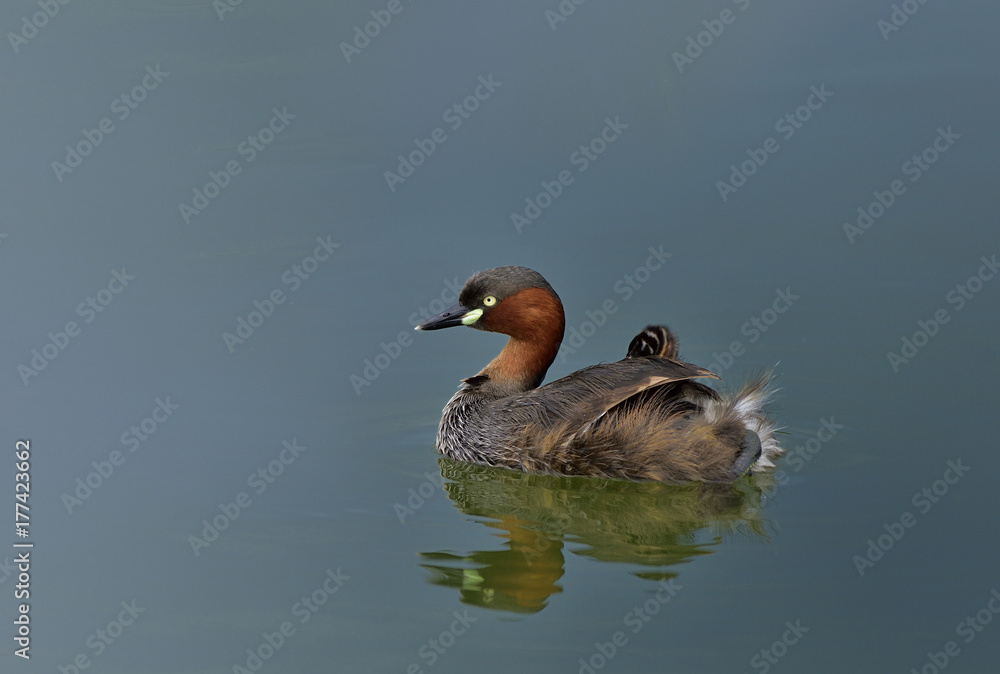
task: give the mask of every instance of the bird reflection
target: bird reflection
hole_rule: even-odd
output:
[[[767,524],[762,515],[761,501],[772,475],[748,476],[734,483],[677,485],[530,474],[438,458],[446,493],[458,509],[484,525],[497,530],[496,536],[506,540],[501,549],[459,553],[444,551],[421,553],[421,566],[430,572],[429,583],[459,589],[463,603],[515,613],[535,613],[545,608],[551,596],[562,591],[559,582],[565,571],[564,549],[596,560],[637,565],[642,569],[634,574],[655,582],[677,577],[677,565],[712,552],[711,548],[731,537],[767,539]]]

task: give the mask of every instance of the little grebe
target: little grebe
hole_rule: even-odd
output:
[[[764,409],[772,390],[768,373],[759,376],[734,395],[724,396],[694,379],[718,378],[713,372],[679,360],[677,339],[666,326],[649,326],[633,339],[624,360],[588,367],[539,388],[558,352],[565,328],[564,310],[557,294],[541,275],[527,267],[507,266],[475,273],[466,283],[456,305],[416,326],[416,330],[432,330],[462,325],[508,335],[509,341],[498,356],[462,386],[445,406],[436,441],[439,452],[458,460],[528,471],[672,482],[730,482],[752,469],[770,468],[782,450],[774,436],[775,426]]]

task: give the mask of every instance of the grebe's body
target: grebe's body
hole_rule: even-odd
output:
[[[678,359],[677,339],[666,326],[649,326],[633,339],[624,360],[589,367],[539,388],[544,375],[558,353],[566,322],[560,299],[542,276],[524,267],[501,267],[476,274],[467,281],[456,306],[416,326],[420,331],[463,325],[511,336],[502,352],[478,374],[468,379],[445,407],[437,437],[438,451],[455,459],[529,471],[672,482],[731,482],[752,469],[770,468],[781,449],[774,436],[774,424],[764,409],[771,392],[768,375],[760,376],[733,395],[723,397],[697,379],[718,377],[709,371]]]

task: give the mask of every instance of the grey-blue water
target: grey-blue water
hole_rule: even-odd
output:
[[[2,340],[0,502],[8,517],[0,540],[0,654],[2,671],[91,672],[988,672],[1000,656],[996,414],[998,262],[997,5],[986,2],[503,2],[201,2],[15,0],[0,8]],[[567,344],[548,379],[622,356],[632,336],[648,323],[668,323],[679,335],[684,358],[719,373],[726,387],[777,363],[786,454],[777,471],[719,489],[534,477],[440,462],[432,444],[441,409],[461,378],[475,374],[503,346],[504,337],[463,329],[414,334],[422,314],[442,310],[471,272],[508,263],[534,267],[550,281],[567,307]]]

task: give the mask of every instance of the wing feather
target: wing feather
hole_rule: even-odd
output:
[[[615,406],[647,390],[670,383],[700,378],[719,378],[713,372],[694,365],[656,356],[648,356],[640,359],[626,359],[615,363],[592,366],[518,396],[512,406],[518,408],[533,407],[540,422],[542,417],[556,418],[572,426],[578,426],[581,430],[589,426]]]

